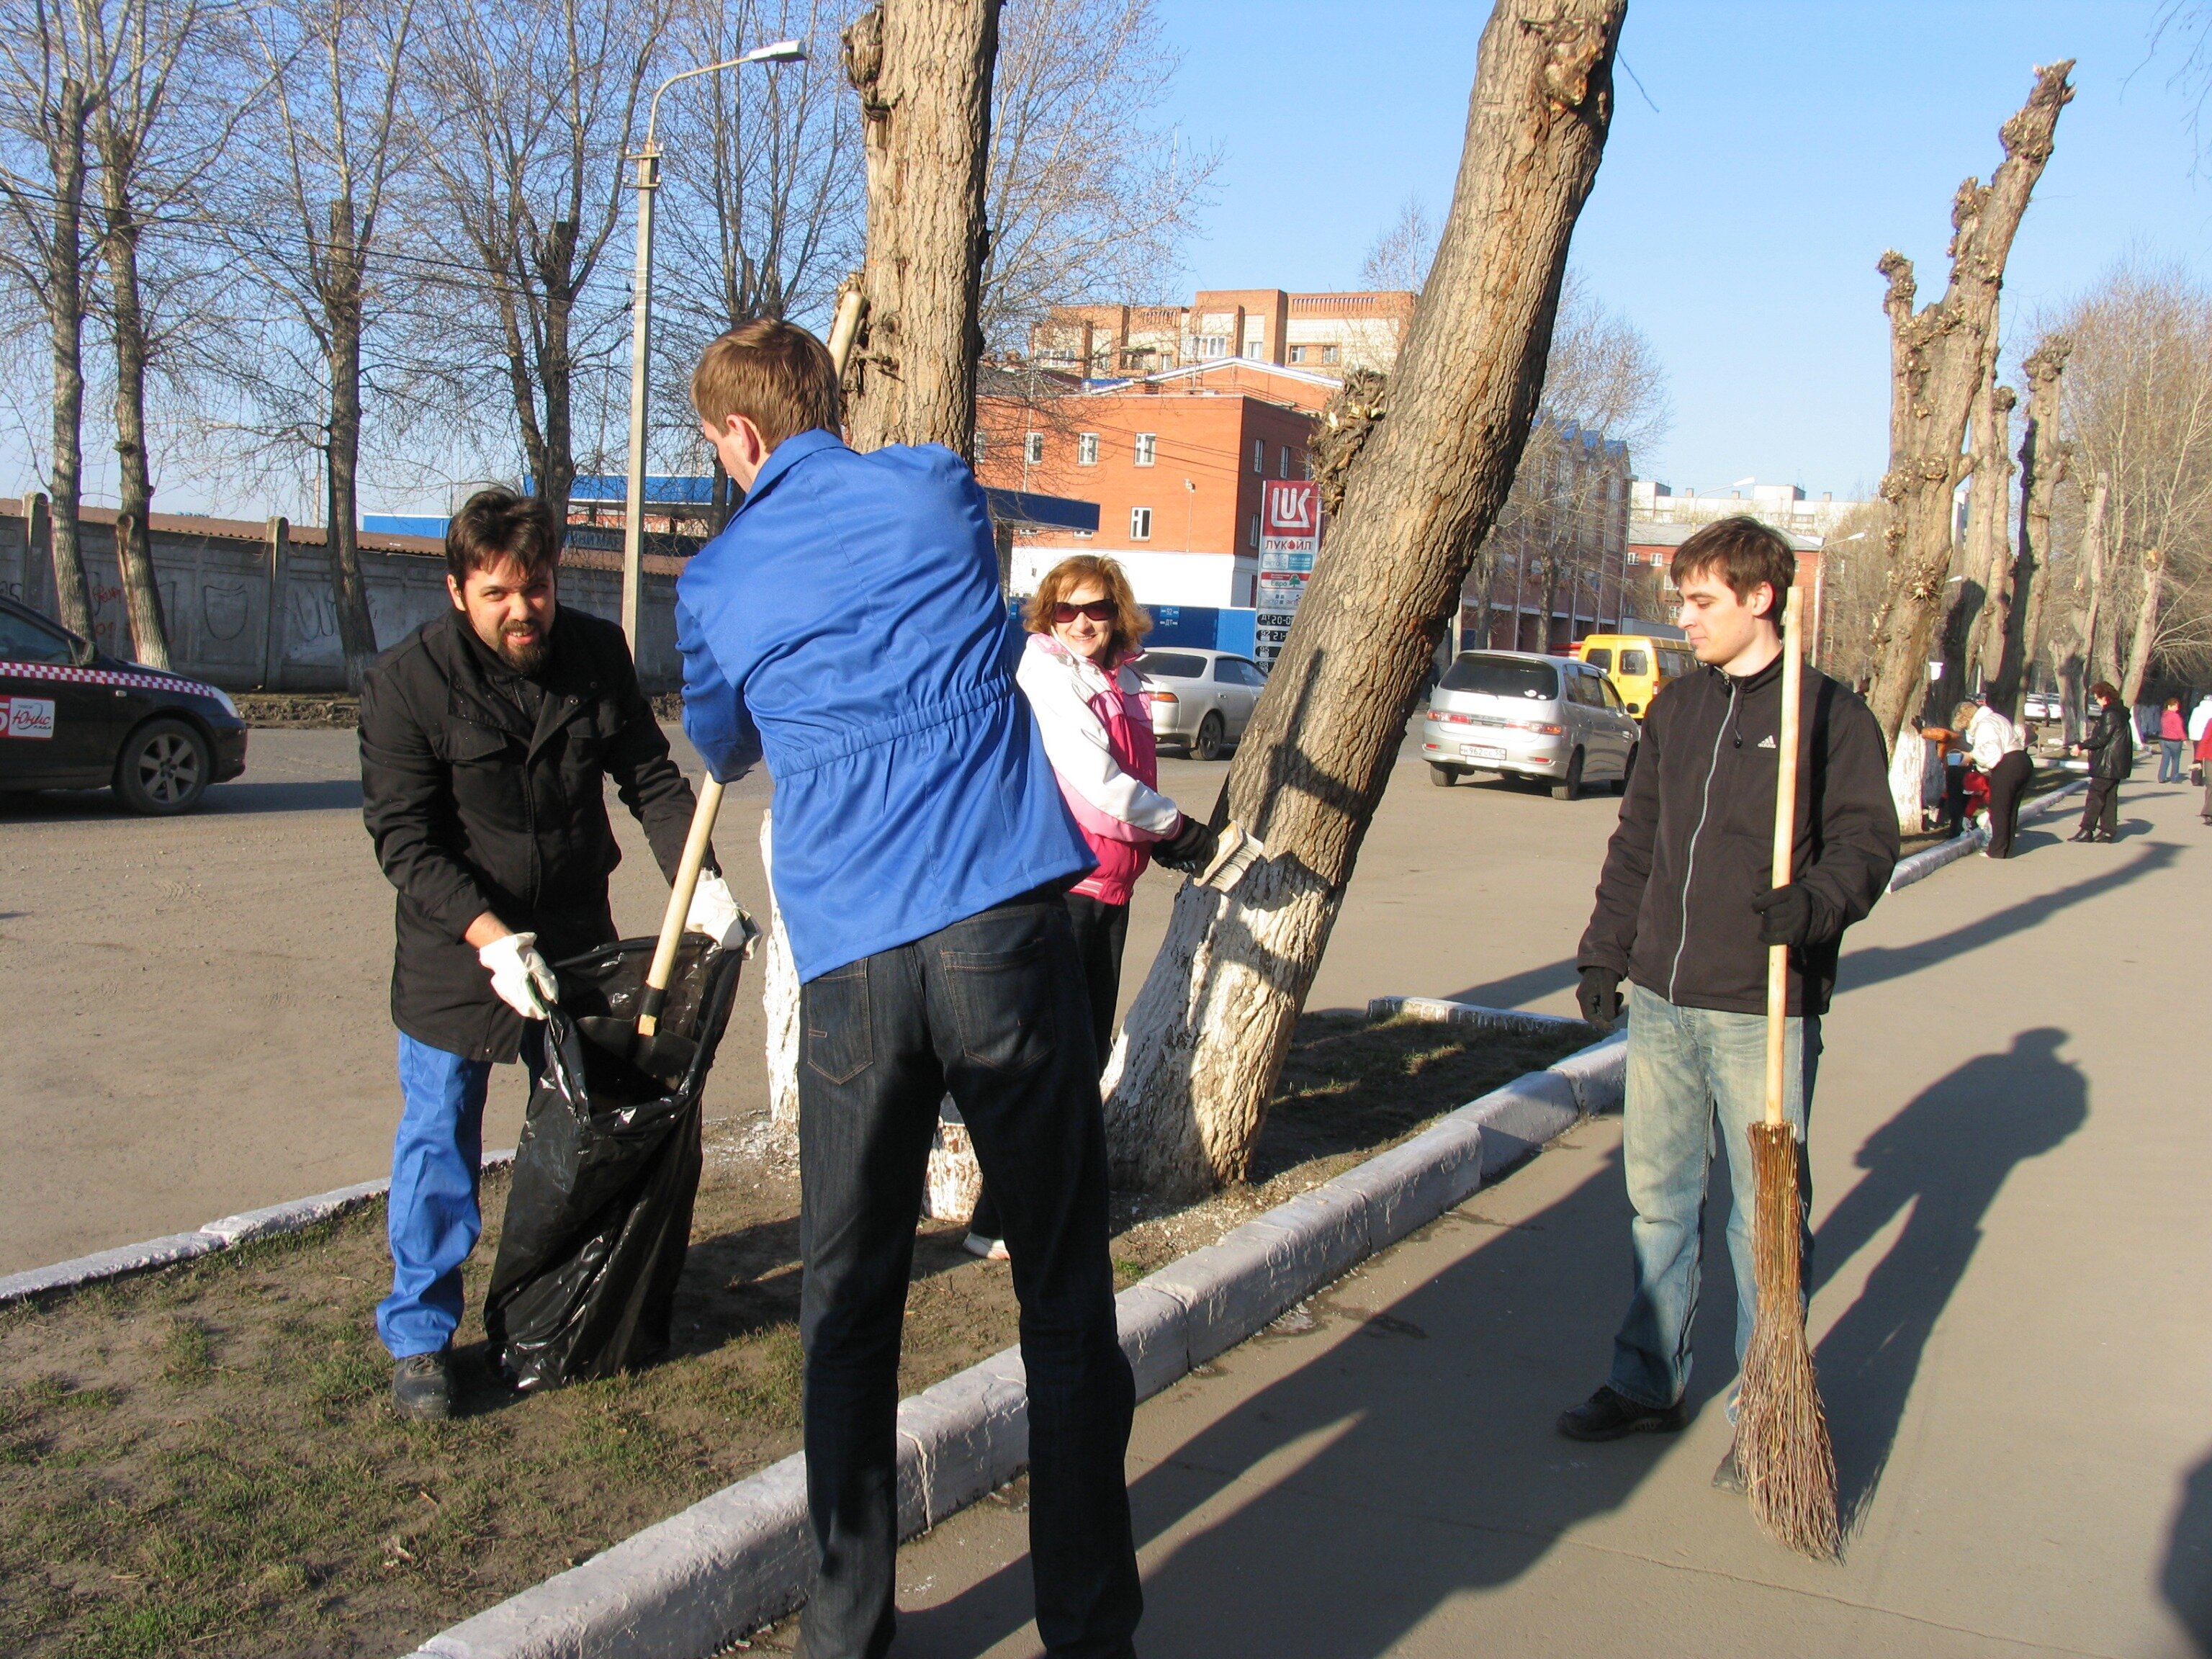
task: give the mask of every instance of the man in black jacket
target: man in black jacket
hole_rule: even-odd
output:
[[[473,495],[447,530],[447,585],[454,608],[379,657],[362,690],[360,721],[365,819],[383,870],[398,890],[392,1000],[404,1102],[388,1202],[394,1290],[377,1310],[379,1334],[395,1360],[394,1400],[403,1416],[442,1419],[452,1411],[447,1349],[462,1309],[461,1267],[482,1231],[477,1200],[482,1118],[490,1066],[523,1058],[536,1076],[544,1018],[558,986],[549,963],[615,939],[606,879],[621,858],[605,805],[604,781],[611,776],[672,878],[689,830],[695,799],[640,689],[623,635],[612,623],[556,605],[556,574],[562,532],[548,507],[501,489]],[[702,877],[690,925],[724,937],[738,911],[719,874]]]
[[[2079,746],[2090,756],[2090,774],[2084,809],[2074,842],[2115,842],[2118,824],[2118,784],[2131,775],[2135,757],[2133,732],[2118,690],[2108,682],[2100,681],[2092,688],[2091,696],[2098,706],[2098,716]]]
[[[1771,887],[1782,684],[1778,617],[1796,569],[1787,540],[1759,521],[1738,516],[1704,527],[1682,543],[1672,565],[1684,629],[1704,669],[1667,684],[1650,705],[1635,769],[1577,956],[1584,1018],[1608,1026],[1621,1010],[1620,982],[1628,981],[1624,1163],[1633,1208],[1634,1295],[1615,1342],[1610,1380],[1558,1423],[1568,1437],[1589,1441],[1683,1427],[1709,1163],[1716,1132],[1725,1150],[1735,1202],[1728,1234],[1736,1281],[1738,1362],[1749,1341],[1755,1307],[1748,1225],[1754,1194],[1746,1132],[1765,1110],[1765,1016],[1768,947],[1790,946],[1786,1110],[1798,1137],[1801,1201],[1810,1216],[1809,1165],[1802,1154],[1820,1041],[1844,927],[1866,915],[1885,890],[1899,849],[1879,726],[1860,698],[1817,671],[1803,669],[1793,880]],[[1715,1485],[1739,1491],[1733,1445]]]

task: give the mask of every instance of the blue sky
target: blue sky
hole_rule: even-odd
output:
[[[2006,292],[2007,348],[2128,252],[2205,270],[2212,222],[2212,155],[2197,180],[2173,50],[2148,61],[2150,0],[1632,0],[1621,52],[1650,98],[1619,76],[1619,106],[1597,184],[1575,236],[1573,258],[1606,303],[1645,331],[1669,374],[1675,413],[1672,434],[1635,470],[1680,486],[1722,486],[1747,475],[1843,495],[1872,488],[1886,465],[1887,338],[1875,261],[1892,245],[1915,260],[1923,300],[1942,292],[1953,192],[1969,173],[1986,178],[2001,159],[1996,129],[2025,100],[2033,65],[2073,56],[2076,90],[2010,259]],[[1182,59],[1167,112],[1187,133],[1225,149],[1218,200],[1185,261],[1190,286],[1322,289],[1352,285],[1369,243],[1412,193],[1439,217],[1450,199],[1485,4],[1163,0],[1163,19]]]

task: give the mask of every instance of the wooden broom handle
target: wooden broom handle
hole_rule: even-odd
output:
[[[641,999],[637,1032],[641,1036],[655,1035],[658,1019],[724,792],[724,785],[709,775],[704,780],[697,795],[694,813]],[[829,350],[841,378],[859,325],[863,301],[857,283],[842,292],[830,333]]]
[[[1778,889],[1790,884],[1794,872],[1794,845],[1802,693],[1802,595],[1794,583],[1786,597],[1783,618],[1781,706],[1771,885]],[[1765,1122],[1772,1128],[1784,1122],[1787,998],[1790,947],[1778,945],[1769,949],[1767,1005],[1765,1086]]]

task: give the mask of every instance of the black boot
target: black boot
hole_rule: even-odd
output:
[[[1603,1385],[1583,1404],[1563,1413],[1557,1420],[1558,1431],[1571,1439],[1592,1442],[1613,1440],[1640,1431],[1674,1432],[1682,1429],[1688,1419],[1683,1401],[1663,1408],[1644,1406]]]
[[[442,1350],[435,1352],[407,1356],[396,1361],[393,1386],[394,1407],[402,1418],[415,1420],[446,1420],[453,1415],[453,1395],[449,1351]]]

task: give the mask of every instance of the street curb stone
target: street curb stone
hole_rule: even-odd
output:
[[[1626,1036],[1619,1032],[1544,1071],[1528,1073],[1445,1116],[1420,1134],[1280,1205],[1120,1293],[1116,1322],[1141,1401],[1257,1331],[1352,1267],[1441,1215],[1589,1113],[1619,1105]],[[617,1543],[602,1554],[429,1638],[410,1659],[699,1659],[801,1605],[814,1569],[806,1521],[803,1454],[795,1454]],[[1024,1376],[1018,1348],[1006,1350],[902,1402],[897,1418],[899,1518],[902,1538],[927,1530],[1020,1473],[1028,1455]]]
[[[1370,999],[1365,1013],[1370,1021],[1401,1016],[1471,1026],[1477,1029],[1524,1033],[1543,1033],[1583,1023],[1575,1018],[1488,1006],[1425,997],[1388,996]]]
[[[1986,846],[1990,838],[1986,828],[1978,824],[1966,833],[1900,860],[1894,868],[1887,890],[1893,893],[1927,878],[1936,871]],[[2019,817],[2022,823],[2052,811],[2065,797],[2086,788],[2087,778],[2075,779],[2022,805]]]
[[[118,1247],[45,1267],[0,1277],[0,1307],[46,1293],[78,1290],[87,1285],[215,1254],[251,1240],[299,1231],[345,1211],[382,1196],[389,1188],[388,1178],[359,1183],[291,1201],[220,1218],[193,1231]],[[513,1162],[512,1148],[485,1153],[482,1164],[488,1169]]]

